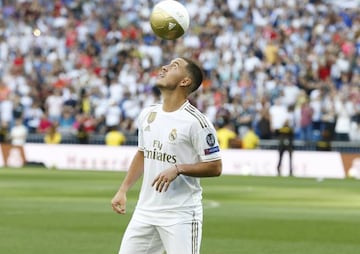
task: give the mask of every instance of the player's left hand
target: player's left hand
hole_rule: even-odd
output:
[[[156,190],[157,191],[162,192],[166,192],[172,181],[175,180],[178,175],[178,171],[176,167],[175,166],[161,172],[157,177],[156,177],[152,183],[152,186],[155,186]]]

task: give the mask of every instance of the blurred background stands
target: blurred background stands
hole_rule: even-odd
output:
[[[267,148],[272,146],[275,131],[286,121],[290,121],[295,131],[295,145],[299,144],[299,149],[316,149],[315,143],[320,140],[322,131],[330,132],[333,149],[353,149],[360,138],[360,15],[359,1],[281,0],[254,1],[250,0],[183,0],[191,16],[191,28],[184,37],[175,41],[162,41],[153,35],[148,20],[154,2],[145,0],[58,0],[54,1],[38,0],[33,1],[23,0],[12,1],[2,0],[0,6],[0,121],[12,128],[17,118],[21,118],[29,130],[28,141],[37,142],[49,126],[56,123],[66,143],[75,143],[74,138],[82,125],[89,136],[88,143],[101,143],[110,126],[116,123],[119,130],[126,135],[128,144],[135,144],[136,129],[134,123],[136,117],[142,108],[159,100],[159,94],[154,87],[157,68],[174,57],[181,56],[194,58],[203,65],[206,76],[203,86],[191,100],[219,127],[225,111],[240,140],[250,126],[261,138],[260,147]]]

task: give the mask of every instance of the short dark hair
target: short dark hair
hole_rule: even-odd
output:
[[[190,90],[191,93],[195,91],[199,88],[203,81],[203,72],[199,65],[192,60],[187,58],[181,58],[187,62],[186,69],[190,75],[192,82]]]

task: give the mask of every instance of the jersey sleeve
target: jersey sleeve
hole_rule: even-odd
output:
[[[208,126],[206,127],[198,125],[200,124],[195,124],[193,125],[192,134],[192,140],[194,147],[198,154],[200,158],[203,162],[216,160],[221,159],[219,145],[214,126],[208,121]]]

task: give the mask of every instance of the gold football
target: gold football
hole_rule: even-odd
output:
[[[184,5],[177,1],[173,0],[164,0],[155,5],[151,13],[150,20],[150,24],[153,31],[156,35],[163,39],[169,40],[173,40],[178,38],[185,34],[185,33],[189,27],[190,20],[188,12]]]

